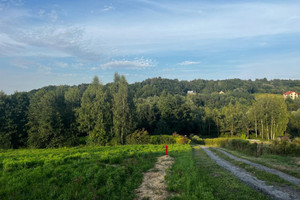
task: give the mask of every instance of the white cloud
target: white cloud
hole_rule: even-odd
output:
[[[185,61],[183,62],[177,64],[184,66],[191,65],[199,64],[201,62],[195,61]]]
[[[68,68],[69,66],[69,64],[68,63],[58,62],[57,61],[56,66],[57,66],[61,68]]]
[[[154,67],[156,65],[155,62],[150,59],[146,59],[140,58],[142,59],[130,60],[119,60],[108,62],[104,64],[101,65],[101,69],[113,69],[117,68],[130,69],[145,69],[150,67]]]
[[[57,21],[59,17],[57,11],[55,10],[51,10],[50,14],[49,12],[48,15],[48,16],[52,22],[56,22]]]
[[[104,6],[104,8],[100,11],[104,12],[107,12],[113,9],[114,7],[110,5],[111,6]]]

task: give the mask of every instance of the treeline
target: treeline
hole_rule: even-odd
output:
[[[253,81],[246,81],[237,79],[220,81],[208,81],[204,80],[182,81],[158,78],[148,79],[140,83],[128,84],[125,77],[115,73],[114,82],[103,85],[96,76],[91,84],[82,84],[78,86],[49,86],[41,89],[28,92],[17,92],[9,96],[0,91],[0,148],[13,148],[26,147],[43,148],[65,146],[73,146],[84,143],[102,145],[126,144],[126,138],[138,130],[145,130],[152,135],[159,135],[163,134],[170,135],[174,132],[184,135],[195,134],[210,137],[243,135],[247,137],[259,137],[263,139],[272,139],[285,134],[294,137],[300,136],[300,100],[283,99],[282,95],[266,94],[252,94],[256,93],[276,93],[281,94],[288,90],[300,91],[300,81],[282,80],[268,81],[264,79]],[[197,94],[187,95],[187,90],[193,90]],[[222,90],[226,94],[218,94]]]

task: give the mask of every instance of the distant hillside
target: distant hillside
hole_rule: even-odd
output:
[[[300,92],[300,80],[280,80],[282,79],[267,80],[266,78],[262,79],[256,79],[255,81],[249,80],[234,79],[220,80],[209,80],[197,79],[190,81],[180,81],[177,79],[169,79],[159,77],[155,78],[147,79],[141,82],[137,82],[129,85],[130,89],[134,94],[135,97],[139,97],[144,98],[151,96],[160,96],[163,91],[173,95],[175,94],[184,95],[190,90],[194,91],[197,93],[209,94],[222,91],[226,93],[231,92],[239,92],[252,94],[257,93],[261,93],[282,94],[287,91],[293,91]],[[89,84],[79,84],[78,87],[82,94]],[[56,86],[49,86],[42,88],[48,91],[55,90]],[[36,89],[29,92],[29,93],[33,94],[41,89]],[[106,88],[112,83],[108,83],[103,87]],[[65,86],[67,88],[71,86]]]

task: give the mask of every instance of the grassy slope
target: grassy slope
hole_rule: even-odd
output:
[[[265,154],[259,157],[251,156],[247,155],[242,152],[239,152],[226,149],[223,149],[236,156],[254,162],[264,165],[268,167],[276,169],[285,173],[289,174],[298,178],[300,178],[300,158],[288,156],[272,155]]]
[[[142,180],[142,172],[143,172],[153,167],[157,156],[163,155],[164,149],[162,145],[134,145],[130,146],[104,147],[90,147],[53,149],[31,150],[12,150],[0,152],[0,200],[11,199],[89,199],[135,199],[135,190],[140,184]],[[169,151],[179,152],[187,148],[185,145],[170,145]]]
[[[210,159],[202,149],[196,147],[191,151],[183,152],[178,155],[174,155],[176,162],[171,169],[168,176],[167,175],[168,185],[170,190],[179,194],[178,196],[175,196],[171,199],[229,199],[227,200],[236,199],[256,199],[270,199],[266,196],[265,196],[246,185],[233,176],[233,175],[217,165],[215,162]]]

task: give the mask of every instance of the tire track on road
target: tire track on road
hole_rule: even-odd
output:
[[[300,186],[300,179],[297,178],[290,175],[289,175],[277,170],[269,168],[260,164],[254,163],[245,159],[240,158],[233,155],[221,149],[217,148],[213,148],[224,154],[230,158],[235,160],[243,162],[257,168],[266,172],[274,174],[287,181],[296,185]]]
[[[285,188],[276,186],[268,185],[263,181],[258,179],[243,169],[234,165],[227,161],[219,157],[212,152],[207,148],[205,147],[201,147],[211,159],[215,161],[218,165],[224,168],[246,184],[255,189],[258,190],[274,199],[296,200],[300,200],[300,193],[296,191],[293,190],[293,191],[288,188]]]

